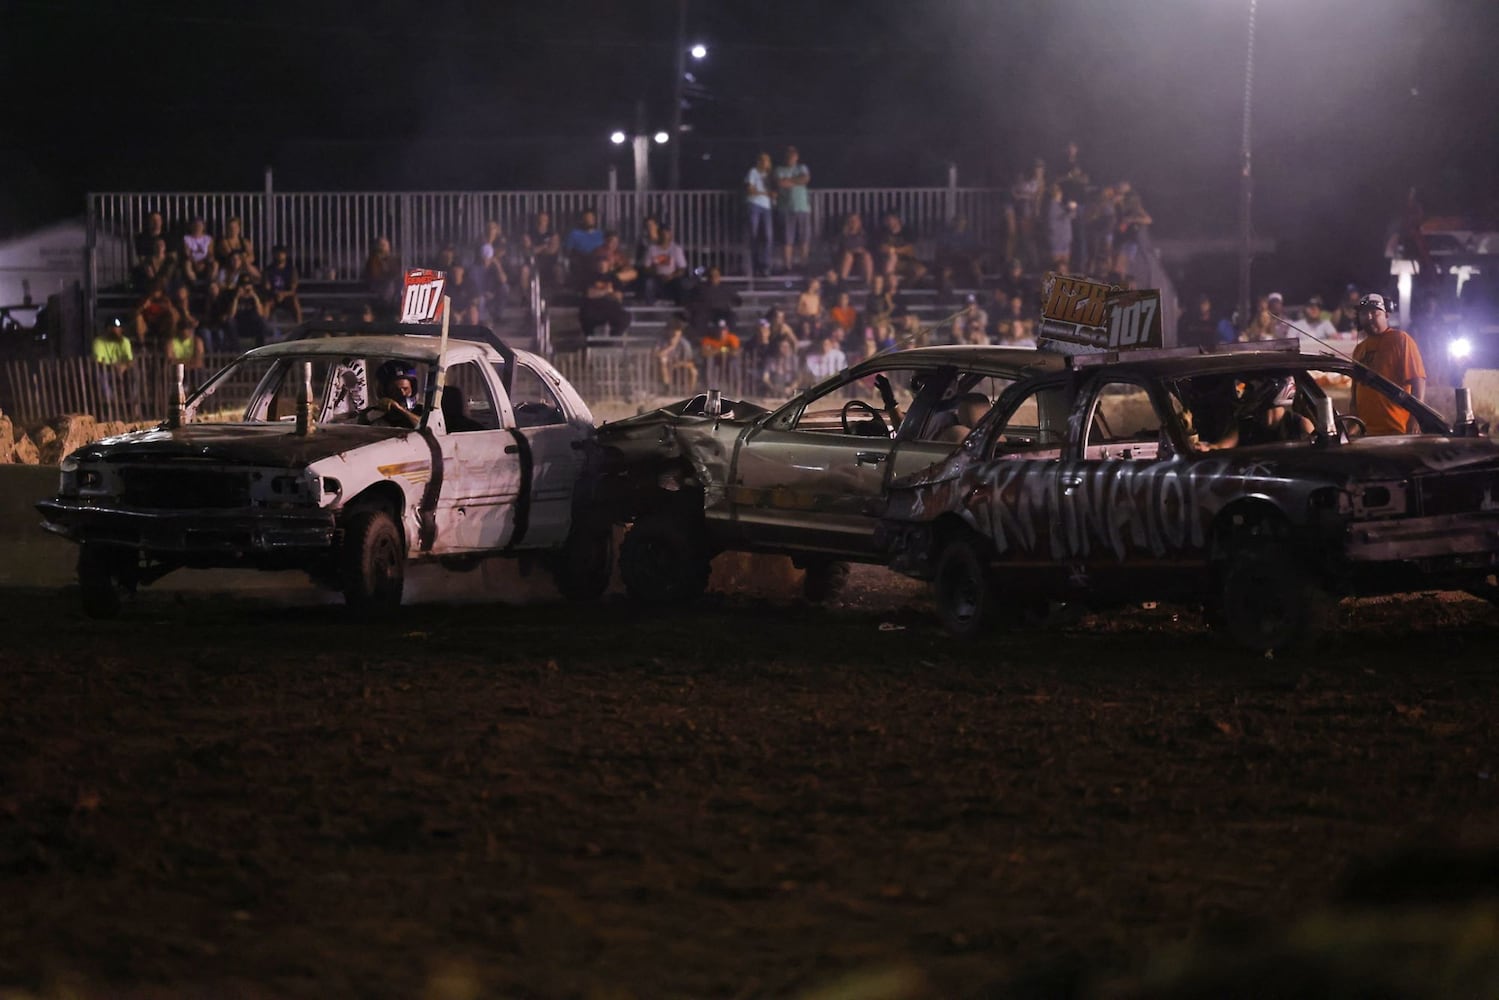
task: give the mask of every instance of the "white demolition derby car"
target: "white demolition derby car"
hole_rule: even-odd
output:
[[[179,568],[243,567],[305,570],[315,582],[340,591],[355,610],[377,611],[400,604],[407,564],[433,560],[453,569],[471,569],[487,556],[542,556],[564,595],[583,600],[603,593],[612,568],[609,527],[587,516],[584,492],[592,476],[594,429],[591,412],[575,390],[541,357],[508,348],[483,327],[457,327],[442,341],[427,327],[389,324],[372,328],[305,327],[295,340],[254,349],[212,377],[172,411],[162,427],[99,441],[64,458],[58,495],[39,504],[46,529],[80,543],[78,574],[85,611],[95,617],[117,614],[122,594]]]

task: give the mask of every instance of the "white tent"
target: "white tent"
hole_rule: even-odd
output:
[[[48,296],[83,281],[87,235],[86,224],[82,219],[70,219],[57,222],[22,236],[0,242],[0,307],[21,305],[28,300],[38,306],[45,304]],[[16,311],[14,318],[27,325],[31,323],[33,313]],[[100,242],[108,244],[123,243],[119,238],[100,234]]]

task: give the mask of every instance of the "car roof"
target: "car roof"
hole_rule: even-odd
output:
[[[1264,370],[1306,369],[1351,372],[1354,366],[1351,360],[1329,354],[1307,354],[1283,351],[1239,351],[1231,352],[1132,358],[1125,352],[1115,361],[1077,365],[1080,369],[1128,372],[1150,376],[1174,378]]]
[[[440,338],[436,336],[358,334],[354,335],[287,341],[263,346],[247,352],[247,356],[274,358],[292,356],[393,356],[434,364],[440,355]],[[448,339],[447,352],[450,361],[456,358],[471,359],[476,357],[491,362],[500,362],[504,360],[497,350],[487,344],[466,340]]]
[[[899,366],[908,367],[953,367],[1007,371],[1027,370],[1034,373],[1045,373],[1061,371],[1067,367],[1067,357],[1055,352],[1033,349],[964,345],[949,345],[912,348],[895,352],[882,353],[858,365],[858,369],[887,367],[891,359],[896,359]]]

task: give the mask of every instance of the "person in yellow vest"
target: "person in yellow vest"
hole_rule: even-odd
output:
[[[120,319],[116,319],[93,339],[92,354],[95,361],[115,372],[125,372],[134,362],[132,342],[125,334],[125,329]]]
[[[203,340],[198,334],[197,323],[186,319],[165,342],[165,353],[170,362],[183,364],[186,370],[201,370],[204,366],[205,347]]]

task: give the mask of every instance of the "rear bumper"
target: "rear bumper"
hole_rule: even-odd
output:
[[[325,550],[334,543],[335,521],[332,511],[320,508],[251,510],[233,509],[152,510],[104,505],[54,497],[37,504],[46,530],[83,544],[117,546],[143,552],[183,556],[206,555],[229,556],[285,552]]]
[[[1345,552],[1348,561],[1358,564],[1414,562],[1431,571],[1456,570],[1499,565],[1499,511],[1484,512],[1351,524]]]

